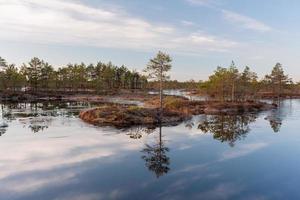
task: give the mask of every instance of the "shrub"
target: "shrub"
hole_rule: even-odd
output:
[[[167,109],[176,110],[182,107],[186,102],[186,100],[180,98],[172,97],[169,96],[165,98],[164,101],[164,107]]]

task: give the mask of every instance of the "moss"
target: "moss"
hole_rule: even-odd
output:
[[[180,108],[185,105],[187,105],[185,104],[189,101],[184,99],[173,97],[166,97],[164,100],[164,107],[167,109],[171,109],[171,110],[175,109]]]
[[[135,106],[129,106],[128,109],[128,111],[137,112],[135,111],[140,111],[141,109],[141,107]]]

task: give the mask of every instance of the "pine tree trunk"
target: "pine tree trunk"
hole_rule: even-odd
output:
[[[234,101],[235,101],[235,82],[233,82],[232,89],[231,100]]]
[[[279,91],[278,98],[280,98],[282,91],[282,83],[280,79],[279,84]]]
[[[161,66],[160,73],[160,120],[162,120],[163,106],[163,81],[162,72],[162,68]]]
[[[163,96],[162,83],[162,79],[160,82],[160,107],[161,111],[163,107]]]

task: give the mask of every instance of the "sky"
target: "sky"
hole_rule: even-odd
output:
[[[20,65],[24,62],[28,62],[32,57],[39,57],[56,67],[64,66],[69,63],[83,62],[87,63],[106,62],[112,61],[116,65],[125,65],[140,72],[146,66],[149,60],[160,50],[170,54],[173,59],[172,65],[171,78],[179,80],[206,80],[213,72],[217,66],[228,67],[233,59],[240,71],[247,65],[261,77],[270,72],[273,66],[278,62],[282,63],[285,70],[295,81],[300,81],[300,26],[298,26],[300,19],[299,7],[300,1],[295,0],[157,0],[0,0],[0,56],[4,58],[10,63]]]

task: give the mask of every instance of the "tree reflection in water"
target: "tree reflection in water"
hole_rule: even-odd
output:
[[[205,133],[209,132],[213,134],[214,139],[220,140],[222,142],[228,142],[230,146],[234,146],[236,141],[240,140],[246,137],[246,135],[250,130],[250,126],[249,128],[250,123],[255,122],[255,121],[257,117],[255,114],[246,114],[242,115],[221,115],[207,116],[207,118],[198,125],[198,129],[199,129]]]
[[[145,162],[146,167],[151,171],[155,173],[156,177],[158,178],[166,174],[167,174],[170,169],[169,167],[170,163],[170,159],[167,155],[168,151],[169,153],[169,148],[165,146],[165,144],[163,140],[162,139],[162,128],[161,125],[158,129],[159,131],[159,135],[158,139],[155,144],[152,145],[146,144],[144,149],[142,151],[143,154],[142,158]]]
[[[126,130],[127,133],[125,134],[127,135],[132,139],[140,139],[144,136],[143,135],[147,134],[148,135],[154,132],[155,130],[155,128],[150,128],[139,126],[135,127],[133,127]]]
[[[282,101],[277,101],[272,103],[276,103],[278,105],[278,109],[275,109],[271,111],[269,115],[264,119],[268,121],[269,121],[271,127],[275,133],[278,133],[280,130],[284,116],[285,115],[282,111]]]
[[[271,127],[275,133],[278,133],[280,130],[282,124],[282,120],[276,112],[272,111],[265,119],[269,121]]]
[[[72,118],[78,115],[80,110],[92,106],[88,103],[82,102],[58,102],[52,101],[50,102],[46,102],[32,103],[13,103],[1,104],[1,117],[3,121],[11,122],[17,120],[22,124],[24,128],[29,128],[33,133],[37,133],[42,132],[49,128],[51,125],[52,120],[56,117],[63,117],[62,123],[64,123],[66,119]],[[0,130],[0,136],[6,132],[6,128],[5,130]]]
[[[0,129],[0,136],[1,136],[5,134],[7,130],[7,126],[2,126]],[[4,109],[4,107],[5,106],[1,105],[1,113],[0,124],[3,120],[3,124],[4,123],[3,119],[4,121],[4,111],[3,113]]]
[[[185,127],[191,130],[194,126],[195,125],[193,121],[190,120],[190,121],[185,122]]]
[[[6,128],[0,128],[0,136],[4,135],[6,132]]]
[[[46,125],[33,125],[35,124],[31,125],[33,124],[29,125],[29,127],[33,133],[43,132],[45,128],[46,129],[49,127]]]

